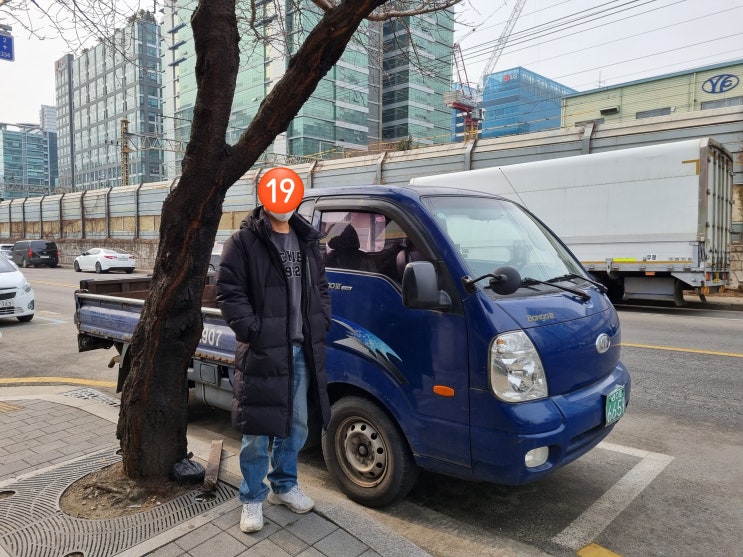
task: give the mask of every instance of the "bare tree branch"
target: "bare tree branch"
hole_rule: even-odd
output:
[[[414,16],[444,10],[460,3],[464,0],[448,0],[441,2],[434,0],[424,0],[415,7],[407,10],[387,9],[386,6],[377,10],[367,18],[370,21],[385,21],[396,18],[400,18]]]
[[[407,9],[392,8],[387,6],[379,8],[365,19],[371,21],[386,21],[395,18],[407,17],[440,11],[461,3],[464,0],[422,0],[414,7]],[[337,7],[337,4],[331,0],[313,0],[311,2],[324,11],[329,11]],[[391,1],[390,4],[396,4]]]

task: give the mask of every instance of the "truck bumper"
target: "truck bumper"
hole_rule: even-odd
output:
[[[605,417],[606,397],[619,386],[623,386],[625,391],[625,404],[629,403],[631,382],[626,368],[620,363],[614,369],[611,374],[600,381],[575,392],[526,403],[508,404],[497,401],[491,392],[479,390],[472,390],[472,426],[471,435],[473,479],[508,485],[518,485],[535,481],[583,455],[595,446],[611,432],[617,421],[607,426]],[[525,463],[526,452],[541,447],[548,447],[549,455],[545,463],[535,467],[527,467]],[[494,404],[498,409],[493,411]]]

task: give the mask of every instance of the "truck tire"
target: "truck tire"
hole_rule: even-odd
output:
[[[344,397],[333,404],[331,422],[322,437],[323,456],[327,467],[341,491],[353,501],[369,507],[381,507],[392,503],[406,496],[414,486],[419,472],[406,440],[393,420],[373,402],[361,397]]]
[[[602,281],[607,288],[607,295],[612,303],[613,305],[619,304],[623,301],[624,295],[624,287],[622,279],[614,280],[608,279],[610,280]]]

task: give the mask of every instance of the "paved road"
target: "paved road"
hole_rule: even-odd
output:
[[[542,482],[517,488],[465,482],[426,474],[407,499],[384,509],[367,512],[433,555],[571,555],[590,542],[626,557],[654,555],[739,555],[743,528],[743,427],[743,348],[743,312],[725,312],[708,309],[660,307],[650,310],[633,306],[619,309],[623,328],[623,359],[633,375],[632,401],[628,412],[604,444]],[[114,383],[117,372],[106,367],[113,351],[76,352],[72,293],[81,276],[67,269],[28,269],[28,275],[38,294],[39,313],[31,323],[23,324],[10,320],[0,321],[3,337],[0,383],[22,377],[66,376]],[[192,404],[192,421],[233,443],[238,442],[225,413]],[[323,487],[334,489],[317,450],[304,454],[302,474]]]

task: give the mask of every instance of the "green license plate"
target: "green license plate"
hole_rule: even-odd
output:
[[[607,426],[619,420],[624,415],[625,409],[625,390],[624,386],[619,386],[606,396],[605,409],[606,424]]]

